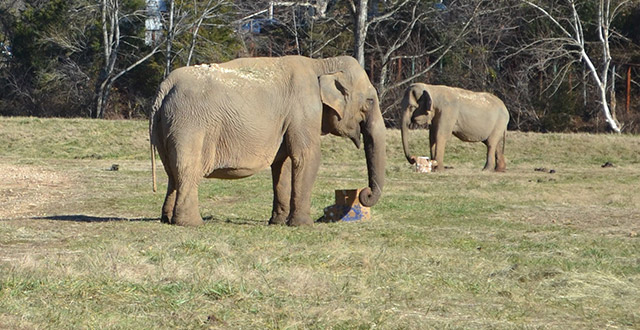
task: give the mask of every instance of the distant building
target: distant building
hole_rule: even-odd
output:
[[[146,5],[147,17],[145,21],[145,45],[152,45],[161,39],[163,32],[162,13],[167,11],[166,0],[146,0]]]

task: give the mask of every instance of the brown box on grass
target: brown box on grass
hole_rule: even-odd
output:
[[[370,208],[362,205],[359,200],[359,195],[362,189],[350,189],[348,190],[335,190],[335,204],[327,207],[324,210],[324,215],[323,219],[325,222],[352,221],[369,220],[371,217],[371,212]]]
[[[418,157],[417,156],[415,165],[416,167],[416,172],[423,173],[428,173],[432,172],[433,167],[438,163],[434,160],[432,160],[428,157]]]

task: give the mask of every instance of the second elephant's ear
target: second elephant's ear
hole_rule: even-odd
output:
[[[341,81],[344,75],[340,72],[323,75],[319,77],[320,94],[322,103],[334,110],[337,114],[339,119],[343,118],[346,107],[346,100],[347,90]]]
[[[432,110],[431,108],[432,104],[432,100],[427,90],[423,90],[421,94],[419,95],[418,100],[420,107],[423,108],[425,113],[426,113]]]

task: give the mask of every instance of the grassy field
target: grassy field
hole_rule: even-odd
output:
[[[483,173],[485,145],[450,141],[444,161],[453,168],[441,174],[416,174],[403,156],[398,130],[387,131],[387,181],[382,199],[373,209],[373,219],[367,222],[318,224],[310,228],[267,226],[272,196],[269,170],[240,181],[205,180],[199,189],[203,227],[185,228],[161,224],[158,220],[167,178],[159,165],[159,193],[152,193],[146,122],[64,119],[0,118],[0,329],[55,328],[103,328],[126,329],[150,328],[361,329],[487,328],[494,329],[573,329],[640,328],[640,137],[625,135],[545,134],[507,132],[507,173]],[[320,218],[323,208],[333,203],[333,190],[366,186],[365,154],[343,138],[323,137],[323,163],[313,191],[312,214]],[[411,131],[411,145],[416,154],[426,154],[427,132]],[[117,163],[119,171],[108,170]],[[600,167],[609,161],[614,167]]]

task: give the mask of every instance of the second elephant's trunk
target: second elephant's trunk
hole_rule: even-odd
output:
[[[405,109],[403,114],[401,126],[401,132],[402,142],[404,153],[406,158],[410,164],[414,164],[416,160],[414,156],[410,152],[409,148],[408,135],[409,127],[411,120],[412,110],[412,106],[407,104],[404,108]]]

